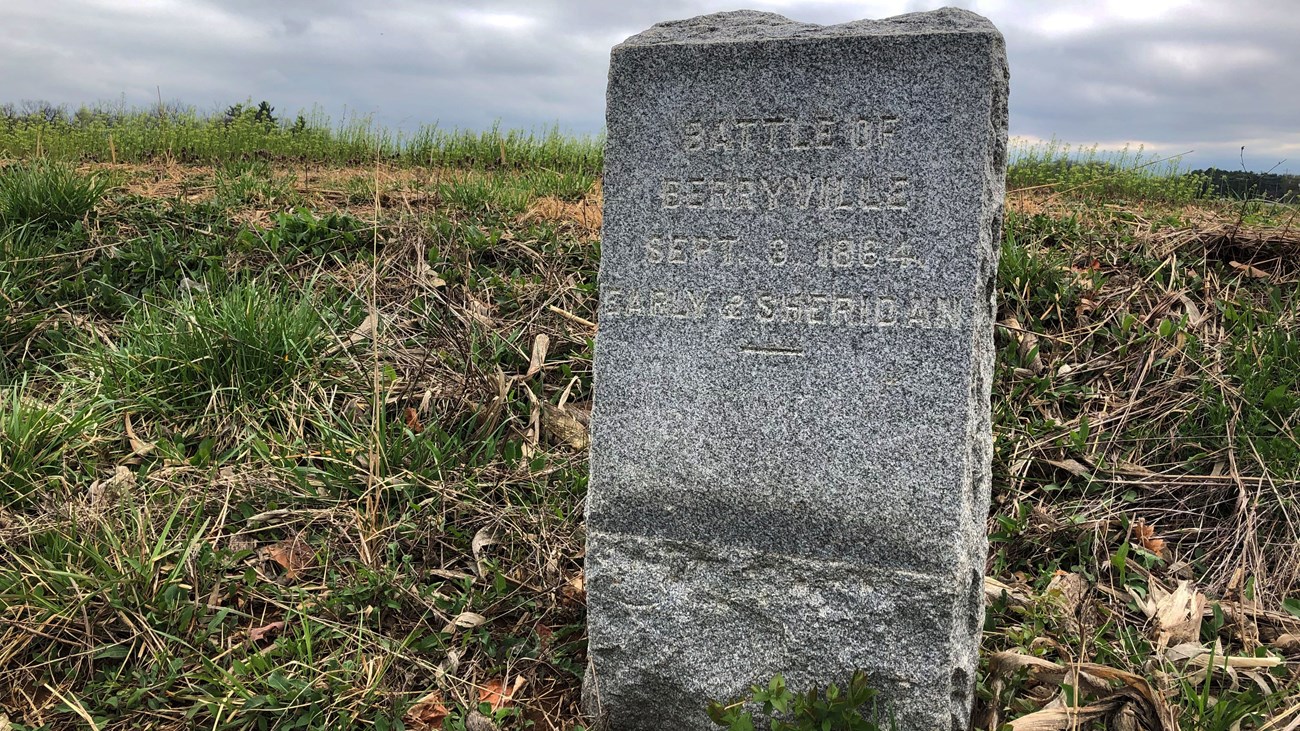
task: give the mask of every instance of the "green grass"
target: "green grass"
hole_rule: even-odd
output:
[[[86,249],[89,239],[87,225],[110,187],[107,176],[79,174],[66,164],[37,159],[0,168],[0,375],[17,367],[16,352],[28,353],[42,350],[46,309],[64,298],[56,294],[67,277],[75,276],[78,263],[73,252]]]
[[[99,175],[83,176],[76,173],[69,165],[45,160],[31,162],[0,168],[0,225],[7,229],[32,227],[43,230],[68,228],[88,217],[109,188],[110,180]]]
[[[95,462],[94,439],[102,416],[101,409],[94,401],[78,403],[70,393],[50,393],[24,378],[0,386],[0,463],[5,466],[0,472],[0,505],[9,506],[29,505],[33,500],[57,499],[66,495],[65,485],[78,482],[85,475],[84,468]]]
[[[16,728],[408,728],[413,706],[435,692],[448,709],[447,729],[475,728],[489,714],[503,730],[575,725],[585,658],[581,519],[587,478],[585,449],[566,442],[542,405],[590,405],[599,241],[590,216],[600,163],[595,141],[492,132],[397,138],[316,124],[285,126],[141,115],[0,127],[0,154],[80,160],[197,160],[204,165],[131,168],[24,160],[5,169],[28,186],[0,219],[0,621],[0,710]],[[1060,150],[1012,165],[1012,184],[1049,186],[1012,199],[1000,256],[991,575],[1012,588],[987,611],[980,712],[1007,721],[1033,712],[1067,683],[1045,686],[1023,670],[1004,676],[989,660],[1004,650],[1066,664],[1079,660],[1167,681],[1183,729],[1257,727],[1300,692],[1294,660],[1233,684],[1220,672],[1207,678],[1160,652],[1136,597],[1191,577],[1212,606],[1198,641],[1236,656],[1268,655],[1300,581],[1292,556],[1300,520],[1300,394],[1293,208],[1202,202],[1190,210],[1183,179],[1133,157],[1105,157],[1110,168],[1062,163]],[[524,678],[515,703],[495,712],[479,703],[483,686]],[[1061,576],[1077,576],[1088,593],[1078,605],[1062,604]],[[530,374],[531,354],[539,335],[550,339],[544,364]],[[304,160],[358,168],[308,171]],[[42,196],[71,202],[47,216]],[[1152,525],[1166,553],[1139,534]]]
[[[554,128],[530,132],[494,128],[485,131],[449,130],[429,124],[409,133],[394,132],[374,124],[369,117],[352,115],[335,124],[318,109],[299,113],[297,119],[276,121],[245,114],[232,118],[222,114],[202,114],[192,109],[126,109],[102,107],[82,108],[74,113],[54,108],[47,114],[0,113],[0,158],[44,157],[70,161],[145,162],[161,159],[211,163],[268,159],[341,164],[364,164],[378,158],[415,165],[480,168],[543,169],[593,173],[600,170],[603,143],[599,137],[574,137]]]
[[[127,313],[112,344],[93,344],[87,359],[104,385],[105,395],[128,408],[166,415],[181,413],[199,417],[239,410],[274,414],[280,394],[295,394],[329,367],[329,358],[323,355],[360,321],[356,304],[345,301],[326,304],[311,294],[288,294],[254,280],[233,285],[222,292],[198,291],[164,302],[143,301]]]
[[[1101,151],[1096,146],[1072,148],[1068,145],[1055,139],[1030,145],[1012,145],[1007,175],[1007,190],[1035,189],[1070,193],[1097,201],[1157,201],[1173,204],[1186,203],[1202,197],[1207,182],[1202,176],[1184,171],[1181,167],[1181,156],[1163,157],[1126,147],[1116,152]]]

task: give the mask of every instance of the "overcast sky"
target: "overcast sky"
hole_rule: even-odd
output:
[[[1011,135],[1114,148],[1130,143],[1164,155],[1193,150],[1187,166],[1240,168],[1239,148],[1244,145],[1247,169],[1298,172],[1300,168],[1300,5],[1296,0],[415,0],[0,0],[0,101],[45,100],[73,105],[98,101],[145,105],[177,100],[207,111],[247,99],[270,101],[281,114],[316,105],[337,121],[344,113],[370,115],[377,123],[410,130],[434,121],[445,127],[537,127],[555,124],[575,133],[601,130],[609,47],[656,22],[745,7],[776,12],[804,22],[831,23],[957,5],[989,16],[1006,36],[1011,68]]]

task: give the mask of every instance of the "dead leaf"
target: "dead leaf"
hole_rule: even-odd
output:
[[[422,433],[424,427],[420,420],[418,411],[414,408],[409,407],[404,410],[404,423],[412,432],[417,434]]]
[[[1187,325],[1190,329],[1195,330],[1200,328],[1207,318],[1202,314],[1199,307],[1184,293],[1179,293],[1176,298],[1183,306],[1188,319]]]
[[[139,439],[136,434],[132,426],[130,413],[126,413],[123,418],[125,431],[132,449],[133,456],[139,457],[144,456],[151,452],[156,448],[156,444]]]
[[[283,568],[286,579],[296,580],[301,572],[311,567],[314,562],[315,554],[312,548],[302,538],[295,538],[290,540],[280,542],[266,549],[266,557]]]
[[[524,377],[530,378],[540,371],[544,366],[549,346],[549,336],[545,334],[538,334],[533,341],[529,367]]]
[[[88,490],[91,506],[101,507],[113,502],[125,492],[136,485],[136,477],[126,466],[120,465],[115,468],[114,476],[106,479],[94,481]]]
[[[585,604],[586,599],[585,588],[585,579],[583,574],[579,572],[560,587],[560,593],[562,602],[570,606],[579,606]]]
[[[1040,344],[1036,334],[1023,328],[1021,324],[1015,316],[1007,316],[1002,324],[1010,331],[1017,340],[1019,357],[1022,363],[1025,363],[1029,372],[1034,375],[1040,375],[1044,370],[1045,366],[1038,351]]]
[[[1300,655],[1300,634],[1282,634],[1270,643],[1273,648],[1281,653],[1291,655]]]
[[[1151,476],[1157,474],[1149,469],[1140,465],[1122,460],[1118,460],[1114,464],[1113,468],[1115,472],[1128,475],[1145,476]]]
[[[322,356],[332,355],[366,340],[374,339],[377,327],[381,323],[379,315],[375,312],[370,312],[363,320],[349,335],[345,340],[339,340],[333,345],[323,351]]]
[[[475,576],[469,572],[456,571],[445,569],[427,569],[426,573],[430,575],[455,581],[473,580]]]
[[[260,627],[251,628],[248,634],[249,640],[256,643],[280,633],[286,626],[285,621],[275,621]]]
[[[1136,712],[1132,704],[1126,704],[1113,714],[1110,720],[1110,726],[1113,731],[1140,731]]]
[[[348,338],[348,344],[352,345],[367,339],[374,339],[376,332],[379,319],[377,313],[371,311],[355,329],[350,334]]]
[[[1251,265],[1235,261],[1230,261],[1228,265],[1248,276],[1254,278],[1266,278],[1271,277],[1269,273]]]
[[[1208,604],[1205,595],[1192,588],[1190,581],[1181,581],[1175,590],[1171,592],[1162,587],[1159,583],[1152,581],[1149,586],[1149,594],[1142,598],[1130,587],[1129,592],[1133,595],[1138,606],[1148,618],[1152,620],[1151,637],[1157,641],[1157,652],[1163,654],[1165,648],[1199,640],[1202,616]]]
[[[1082,722],[1099,718],[1112,718],[1122,713],[1134,712],[1137,726],[1152,731],[1173,731],[1177,728],[1172,709],[1161,693],[1155,690],[1147,680],[1135,674],[1093,663],[1073,663],[1067,666],[1037,657],[1009,651],[994,653],[990,660],[990,671],[994,680],[1004,679],[1021,668],[1029,669],[1028,679],[1039,698],[1045,702],[1041,709],[1010,722],[1010,727],[1016,731],[1053,731],[1078,727]],[[1076,688],[1075,704],[1087,704],[1068,707],[1061,686],[1072,686]]]
[[[484,549],[488,546],[497,544],[499,541],[495,536],[490,528],[484,527],[477,531],[472,541],[471,548],[477,574],[480,579],[486,578],[487,567],[484,559],[482,555]]]
[[[480,614],[466,611],[459,614],[442,630],[445,633],[451,633],[458,629],[471,629],[487,622],[487,618]]]
[[[1166,543],[1163,539],[1156,536],[1154,526],[1150,526],[1145,523],[1145,519],[1140,518],[1133,526],[1134,535],[1138,538],[1140,545],[1145,549],[1159,556],[1165,556]]]
[[[523,449],[523,455],[525,459],[531,459],[536,452],[540,439],[540,421],[541,403],[530,387],[524,385],[524,391],[528,398],[530,406],[529,413],[529,419],[525,431]]]
[[[461,656],[459,651],[454,648],[450,648],[445,658],[435,669],[435,677],[440,683],[448,676],[454,676],[459,669]]]
[[[1204,683],[1208,674],[1214,671],[1219,671],[1226,675],[1233,688],[1237,686],[1241,674],[1258,684],[1265,682],[1260,678],[1255,677],[1258,670],[1268,670],[1284,664],[1283,658],[1268,656],[1235,656],[1226,653],[1221,642],[1216,639],[1213,647],[1206,647],[1196,642],[1186,642],[1169,648],[1162,653],[1169,661],[1188,669],[1186,680],[1196,685]],[[1267,690],[1266,696],[1273,691]]]
[[[541,406],[541,425],[542,431],[548,442],[557,445],[564,445],[576,451],[583,451],[590,446],[590,437],[587,425],[591,414],[575,405],[556,406],[543,402]]]
[[[441,693],[435,690],[420,699],[406,711],[403,717],[404,722],[411,731],[429,731],[442,728],[443,722],[448,716],[450,712]]]
[[[538,636],[539,644],[540,649],[545,650],[549,648],[553,640],[554,634],[554,630],[545,625],[539,624],[535,626],[534,630]]]
[[[494,328],[496,324],[492,316],[492,306],[476,298],[467,291],[466,293],[467,309],[472,319],[481,325],[488,328]]]
[[[516,676],[513,684],[508,686],[505,679],[496,679],[488,682],[479,690],[479,703],[488,703],[494,712],[510,705],[515,694],[526,684],[526,680],[520,676]]]
[[[1085,295],[1081,297],[1079,303],[1075,309],[1076,316],[1086,320],[1087,316],[1096,310],[1098,306],[1097,301],[1093,298]]]
[[[1061,461],[1051,460],[1045,460],[1046,462],[1075,476],[1080,477],[1087,477],[1091,474],[1089,468],[1075,459],[1069,458]]]
[[[986,602],[991,603],[1002,600],[1013,606],[1027,606],[1030,602],[1028,595],[1021,591],[992,577],[986,576],[984,580],[984,593]]]
[[[1084,604],[1089,588],[1089,583],[1082,575],[1074,573],[1061,573],[1053,577],[1047,588],[1047,596],[1058,608],[1065,625],[1072,632],[1079,633],[1083,628],[1081,620],[1083,614]]]
[[[1116,713],[1122,706],[1128,706],[1120,698],[1101,704],[1076,707],[1044,708],[1011,721],[1004,727],[1016,731],[1060,731],[1080,728],[1084,723]]]

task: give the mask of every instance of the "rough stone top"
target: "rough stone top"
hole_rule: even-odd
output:
[[[779,40],[820,40],[849,37],[965,33],[1001,35],[994,25],[981,15],[959,8],[946,7],[938,10],[906,14],[879,20],[866,19],[835,25],[821,25],[794,21],[775,13],[747,10],[723,12],[682,20],[659,23],[619,44],[615,50],[633,46],[766,41]]]

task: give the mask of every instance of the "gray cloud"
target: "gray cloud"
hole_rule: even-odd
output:
[[[337,120],[343,113],[372,115],[377,123],[412,130],[424,123],[480,128],[499,120],[506,127],[559,126],[577,132],[595,132],[603,125],[603,96],[609,47],[655,22],[737,7],[719,0],[648,0],[626,3],[592,0],[377,0],[365,4],[342,0],[64,0],[7,0],[0,40],[0,72],[7,101],[42,99],[73,105],[104,100],[140,105],[156,103],[158,94],[209,110],[249,98],[270,100],[283,113],[318,105]],[[954,3],[990,16],[1007,37],[1012,73],[1012,134],[1113,147],[1132,142],[1160,154],[1196,149],[1188,164],[1236,167],[1241,144],[1249,167],[1263,170],[1286,158],[1283,169],[1300,169],[1300,98],[1294,76],[1300,65],[1300,18],[1290,0],[1219,1],[1197,0],[1058,0],[972,0]],[[942,0],[755,0],[748,5],[809,22],[831,23],[937,7]]]

